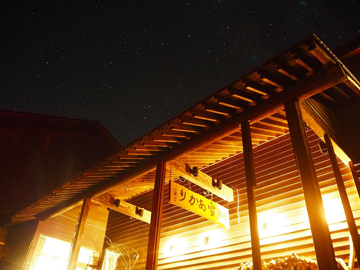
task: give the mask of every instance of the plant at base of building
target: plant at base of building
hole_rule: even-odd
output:
[[[318,270],[316,261],[310,259],[303,256],[299,256],[294,253],[292,255],[272,260],[268,263],[262,260],[262,270],[277,270],[281,269],[298,270]],[[232,269],[233,270],[253,270],[253,265],[252,261],[247,263],[240,263],[240,266]],[[350,270],[346,265],[342,259],[336,258],[337,265],[339,270]]]

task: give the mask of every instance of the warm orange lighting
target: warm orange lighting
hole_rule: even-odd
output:
[[[176,256],[184,254],[187,247],[187,241],[183,238],[178,237],[172,239],[167,242],[164,248],[165,253],[169,256]]]
[[[284,231],[284,227],[288,225],[288,221],[284,215],[282,214],[277,214],[273,211],[267,211],[269,212],[259,214],[258,221],[258,226],[259,234],[260,238],[263,238],[278,235],[283,233]]]
[[[328,197],[323,197],[323,203],[324,205],[326,218],[329,225],[332,224],[340,222],[346,220],[346,219],[343,207],[340,198],[332,199]]]
[[[37,270],[46,270],[50,269],[59,270],[66,270],[67,268],[68,258],[71,244],[60,240],[48,237],[45,237],[45,242],[37,261],[35,267],[32,269]]]
[[[67,268],[70,251],[71,244],[67,242],[57,239],[46,236],[41,235],[38,242],[36,249],[35,254],[32,261],[30,269],[33,270],[46,270],[50,269],[55,270],[66,270]],[[90,264],[93,257],[94,257],[94,251],[86,248],[81,247],[79,255],[78,262],[85,264]],[[82,270],[83,268],[76,267],[76,270]],[[95,254],[98,258],[98,253]]]
[[[201,249],[206,248],[213,248],[221,246],[223,244],[222,242],[225,238],[225,236],[223,230],[224,229],[217,229],[215,230],[207,231],[203,233],[200,234],[198,240],[198,245],[199,245]]]

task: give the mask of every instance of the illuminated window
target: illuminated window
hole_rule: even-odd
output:
[[[70,254],[71,243],[67,242],[57,239],[42,235],[39,238],[33,258],[31,263],[30,270],[46,270],[50,269],[55,270],[67,270],[68,263]],[[97,259],[93,259],[99,257],[98,253],[86,248],[81,247],[78,259],[78,262],[76,270],[81,270],[86,269],[86,266],[97,263]]]
[[[67,242],[41,235],[39,239],[31,265],[29,270],[45,270],[49,269],[58,270],[66,270],[67,268],[68,260],[71,244]]]

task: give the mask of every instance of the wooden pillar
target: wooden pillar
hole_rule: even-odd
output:
[[[328,134],[324,135],[328,152],[333,169],[338,188],[339,190],[340,196],[346,217],[349,229],[357,258],[360,258],[360,240],[357,229],[355,221],[345,187],[341,173],[335,153],[333,147],[331,140]]]
[[[101,251],[99,259],[98,264],[97,270],[101,270],[103,265],[104,259],[105,261],[106,250],[109,246],[109,242],[107,240],[106,231],[105,232],[104,240],[103,242],[102,251]],[[108,210],[107,223],[106,229],[107,231],[108,226],[110,211],[111,210],[107,209]]]
[[[320,270],[337,270],[336,262],[328,225],[326,220],[324,208],[320,190],[317,179],[315,169],[313,164],[310,150],[298,101],[290,100],[284,103],[288,122],[290,134],[294,152],[296,158],[304,192],[305,201],[308,214],[317,260],[318,266]]]
[[[260,270],[262,269],[260,245],[259,234],[258,229],[257,214],[255,197],[254,190],[256,183],[255,172],[253,158],[252,140],[251,139],[250,125],[248,121],[244,121],[241,125],[242,138],[243,144],[243,149],[245,168],[247,191],[249,218],[250,226],[251,240],[253,267],[254,270]]]
[[[78,259],[78,257],[80,250],[82,238],[84,231],[87,218],[89,211],[91,199],[89,198],[85,198],[83,202],[82,208],[80,214],[75,232],[75,235],[72,243],[72,247],[69,261],[67,270],[75,270]]]
[[[163,161],[161,161],[157,164],[156,173],[153,200],[151,219],[149,234],[148,246],[147,253],[146,270],[157,270],[158,252],[160,237],[162,211],[164,192],[165,185],[166,163]]]
[[[105,261],[106,249],[109,247],[106,240],[106,236],[105,236],[103,244],[102,251],[101,251],[99,259],[98,264],[97,270],[101,270],[103,265],[104,259]]]
[[[360,199],[360,184],[357,173],[356,174],[356,170],[352,161],[350,161],[349,164],[353,178],[355,185]]]

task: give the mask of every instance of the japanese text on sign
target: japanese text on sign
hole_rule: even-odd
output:
[[[230,227],[229,222],[229,213],[228,209],[200,195],[187,189],[184,187],[174,182],[170,182],[170,203],[181,207],[199,215],[215,222],[219,224],[228,229]]]

